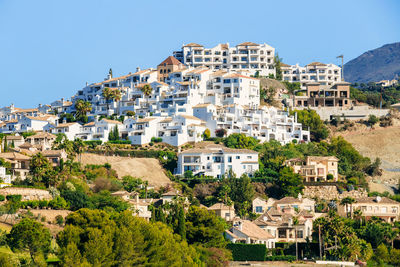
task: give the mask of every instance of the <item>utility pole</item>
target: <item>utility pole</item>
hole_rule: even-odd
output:
[[[322,250],[321,235],[321,227],[320,225],[318,226],[319,230],[319,234],[318,232],[319,236],[319,250],[320,258],[322,261]]]
[[[336,57],[337,58],[341,58],[341,64],[342,62],[341,67],[341,81],[344,81],[344,62],[343,64],[344,60],[344,56],[343,54]]]

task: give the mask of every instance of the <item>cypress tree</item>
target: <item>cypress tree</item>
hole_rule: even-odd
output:
[[[179,207],[178,215],[178,219],[177,232],[181,237],[184,241],[186,238],[186,232],[185,219],[184,210],[182,206]]]

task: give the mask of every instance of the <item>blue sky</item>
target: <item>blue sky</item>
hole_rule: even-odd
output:
[[[390,0],[299,1],[295,0],[277,1],[258,0],[246,1],[205,0],[199,1],[169,0],[124,1],[120,0],[70,0],[66,1],[42,0],[0,0],[0,74],[2,78],[0,85],[0,107],[13,103],[19,107],[35,107],[40,103],[44,104],[63,97],[68,98],[87,83],[95,82],[103,79],[111,66],[115,75],[123,75],[138,68],[154,67],[184,43],[195,42],[210,47],[222,42],[228,42],[232,45],[245,41],[264,42],[274,46],[285,63],[292,64],[299,63],[303,65],[316,60],[328,63],[339,63],[335,56],[345,54],[345,62],[367,51],[386,44],[400,41],[400,1]]]

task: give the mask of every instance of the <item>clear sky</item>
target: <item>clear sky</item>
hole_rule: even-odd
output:
[[[284,1],[254,0],[246,1],[226,0],[158,0],[137,1],[133,0],[0,0],[0,73],[2,80],[0,84],[0,107],[13,103],[21,108],[36,107],[38,103],[47,104],[62,97],[68,98],[87,83],[103,80],[111,66],[115,76],[135,71],[136,67],[154,67],[184,43],[195,42],[209,47],[226,41],[233,45],[246,41],[265,43],[274,46],[285,63],[304,65],[312,61],[338,64],[337,55],[344,54],[346,61],[358,56],[364,52],[386,44],[400,41],[400,0],[337,0],[333,1],[315,0],[311,1],[288,0]]]

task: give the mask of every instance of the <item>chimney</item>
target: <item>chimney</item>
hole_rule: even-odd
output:
[[[238,221],[238,226],[237,226],[240,231],[242,231],[242,221]]]
[[[67,123],[67,120],[64,116],[63,121],[64,124]]]
[[[55,126],[58,126],[59,124],[59,119],[56,119],[55,122]]]
[[[139,193],[137,193],[136,196],[136,202],[139,203]]]
[[[380,196],[376,196],[376,202],[379,203],[382,199]]]
[[[86,86],[88,86],[88,82],[86,82]]]
[[[98,122],[98,116],[94,116],[94,121],[97,122]]]
[[[137,67],[136,70],[136,72],[139,72],[141,70],[140,67]]]

